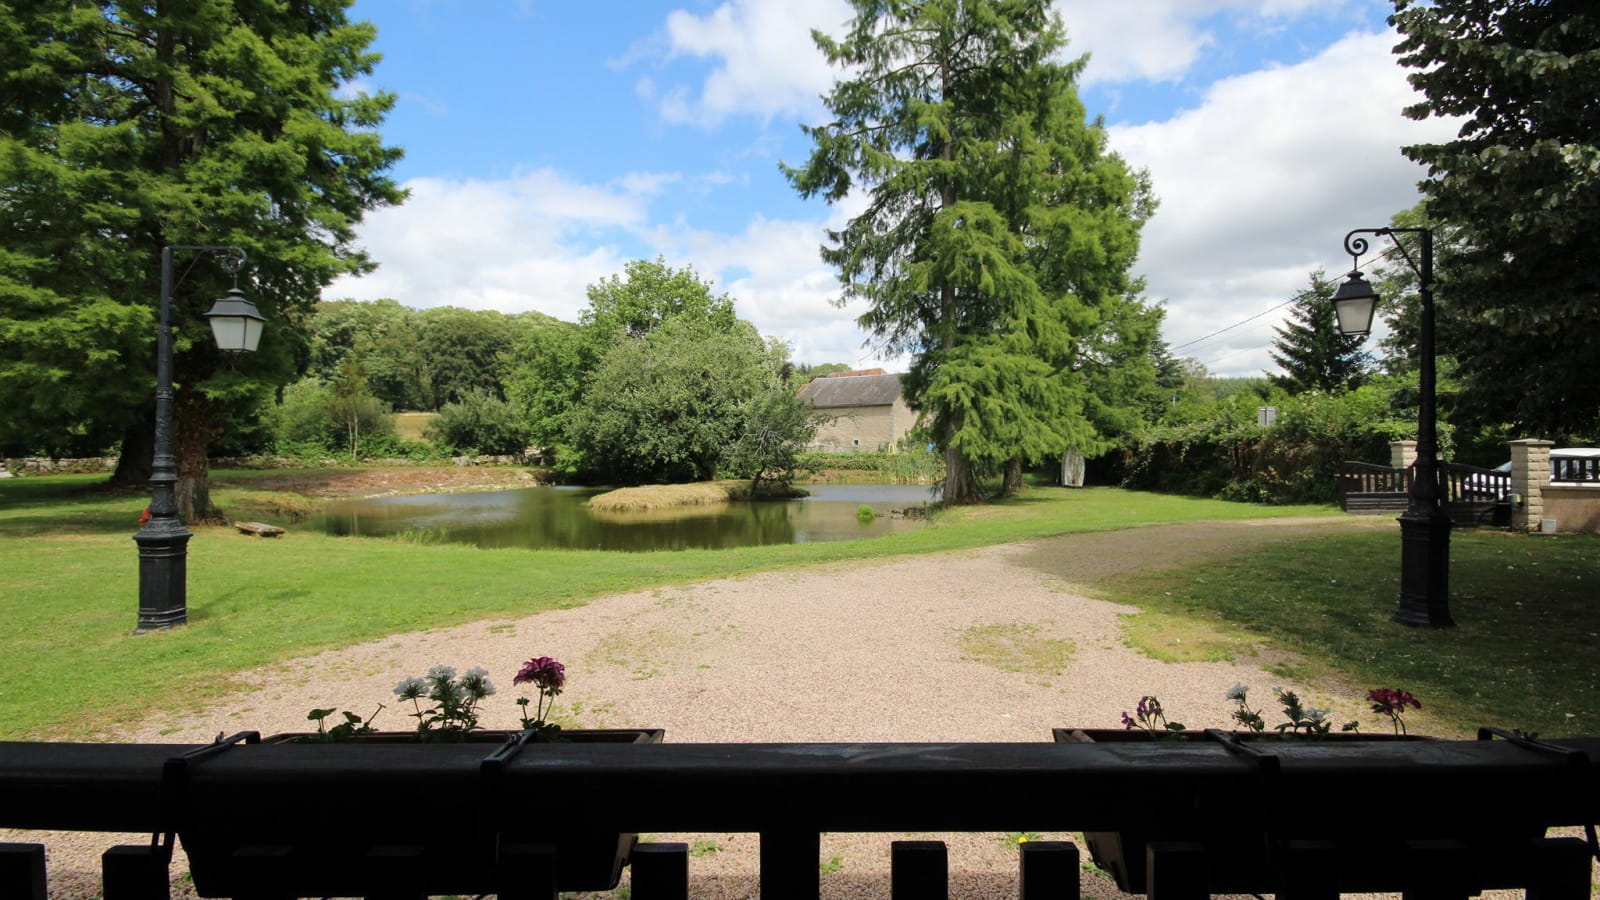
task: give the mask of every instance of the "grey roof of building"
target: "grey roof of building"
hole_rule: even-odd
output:
[[[817,408],[830,408],[864,406],[891,406],[901,394],[901,376],[892,374],[874,375],[836,376],[817,378],[801,388],[799,395],[808,400]]]

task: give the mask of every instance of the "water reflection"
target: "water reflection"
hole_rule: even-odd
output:
[[[596,490],[542,487],[496,492],[396,497],[336,503],[307,525],[330,534],[394,537],[431,543],[467,543],[486,548],[517,547],[639,551],[715,548],[860,539],[921,527],[924,520],[895,517],[890,511],[928,504],[932,498],[928,487],[897,485],[819,485],[808,488],[813,495],[797,501],[736,503],[627,513],[592,513],[584,503]],[[879,515],[863,522],[857,518],[857,509],[865,503]]]

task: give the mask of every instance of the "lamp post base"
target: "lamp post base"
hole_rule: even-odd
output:
[[[155,527],[158,520],[153,520],[132,539],[138,544],[139,560],[139,602],[138,619],[134,634],[163,630],[187,623],[186,594],[186,567],[187,545],[193,534],[174,519],[165,527]]]
[[[1433,509],[1409,510],[1399,518],[1402,540],[1402,570],[1400,605],[1390,621],[1413,627],[1449,627],[1454,625],[1448,606],[1448,568],[1451,521],[1446,513],[1437,506]]]

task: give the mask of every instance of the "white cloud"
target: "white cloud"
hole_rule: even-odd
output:
[[[585,286],[621,269],[622,255],[611,238],[644,224],[646,209],[640,190],[602,188],[573,182],[550,170],[537,170],[499,181],[417,178],[405,183],[412,195],[404,205],[370,213],[360,229],[360,242],[381,265],[376,272],[360,278],[342,278],[324,290],[324,296],[369,299],[389,297],[414,308],[450,305],[515,312],[532,309],[572,321],[585,304]]]
[[[1089,51],[1092,60],[1084,73],[1084,83],[1143,81],[1176,81],[1184,76],[1207,48],[1216,44],[1216,37],[1202,23],[1219,13],[1233,13],[1244,26],[1259,30],[1280,27],[1289,19],[1310,14],[1329,16],[1349,0],[1142,0],[1136,3],[1055,3],[1067,31],[1072,58]]]
[[[412,194],[405,205],[371,213],[360,228],[361,242],[381,265],[374,274],[338,280],[323,293],[326,297],[368,300],[387,296],[417,309],[445,305],[514,312],[532,309],[575,322],[587,304],[585,287],[622,271],[626,259],[660,253],[674,266],[691,265],[734,298],[740,316],[753,322],[763,334],[787,340],[799,362],[845,361],[860,366],[879,365],[883,360],[862,347],[864,338],[854,324],[860,308],[839,309],[830,302],[840,293],[834,273],[817,255],[827,227],[837,227],[861,205],[852,198],[837,206],[828,223],[753,218],[742,232],[730,234],[693,228],[682,222],[651,223],[648,204],[670,185],[693,191],[730,181],[728,174],[628,173],[601,187],[574,182],[550,170],[535,170],[504,181],[418,178],[405,184]]]
[[[795,3],[784,0],[728,0],[703,17],[680,9],[669,14],[664,25],[666,58],[693,57],[717,61],[696,91],[681,85],[663,94],[662,116],[669,121],[714,126],[730,115],[751,114],[765,117],[780,113],[808,113],[818,107],[817,97],[829,88],[833,76],[823,56],[815,47],[809,34],[814,27],[832,33],[850,18],[849,7],[841,0]]]
[[[717,289],[734,297],[738,314],[751,322],[764,334],[788,341],[793,359],[803,363],[846,362],[856,367],[882,366],[904,372],[905,360],[889,359],[865,345],[865,336],[854,323],[864,309],[858,302],[842,308],[833,304],[841,292],[834,270],[822,262],[818,252],[828,228],[837,229],[862,208],[862,199],[853,195],[834,207],[827,222],[768,219],[757,214],[741,232],[733,235],[684,227],[680,224],[660,225],[650,230],[644,239],[670,260],[691,261],[702,274],[717,279]]]
[[[1086,52],[1091,53],[1091,61],[1084,73],[1084,83],[1138,80],[1168,81],[1179,78],[1188,70],[1213,38],[1197,27],[1192,20],[1209,11],[1206,4],[1195,3],[1190,0],[1150,0],[1142,3],[1088,3],[1056,4],[1065,25],[1069,42],[1068,55],[1074,58]]]
[[[1456,125],[1437,121],[1413,122],[1399,112],[1416,99],[1391,53],[1394,33],[1350,34],[1310,61],[1218,81],[1206,91],[1202,105],[1163,122],[1111,129],[1111,145],[1136,166],[1147,167],[1161,206],[1145,230],[1139,269],[1148,277],[1150,297],[1169,299],[1166,338],[1179,345],[1282,302],[1304,285],[1309,271],[1321,266],[1336,274],[1348,265],[1340,240],[1351,227],[1381,227],[1397,212],[1418,202],[1415,184],[1424,173],[1399,153],[1400,145],[1449,138]],[[1253,375],[1272,367],[1266,349],[1281,314],[1181,352],[1207,362],[1226,353],[1241,351],[1215,363],[1215,372]]]
[[[637,44],[611,65],[623,67],[648,59],[668,61],[687,57],[712,61],[711,69],[697,85],[678,84],[665,87],[646,77],[636,85],[641,98],[657,101],[665,121],[714,127],[735,114],[766,118],[783,113],[813,119],[821,109],[817,98],[829,90],[836,76],[810,37],[812,28],[840,37],[852,14],[844,0],[795,3],[790,0],[727,0],[703,16],[680,9],[668,14],[661,32]],[[1352,0],[1141,0],[1137,3],[1055,3],[1067,29],[1072,58],[1088,50],[1092,57],[1084,82],[1173,81],[1182,78],[1216,38],[1202,23],[1218,13],[1231,12],[1250,28],[1274,28],[1297,16],[1332,14]]]

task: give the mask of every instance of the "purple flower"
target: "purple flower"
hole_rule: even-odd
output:
[[[1121,720],[1126,729],[1133,729],[1137,724],[1134,719],[1130,716],[1128,712],[1123,711],[1121,715]]]
[[[533,684],[542,691],[547,692],[553,695],[559,693],[564,685],[565,677],[563,664],[547,656],[543,656],[527,660],[512,680],[514,684]]]

